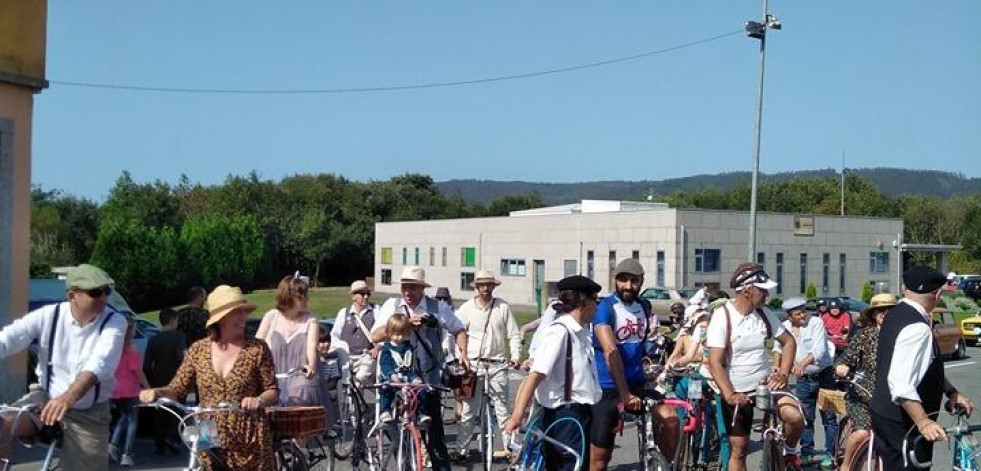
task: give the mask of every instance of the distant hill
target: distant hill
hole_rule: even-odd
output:
[[[574,202],[584,199],[607,199],[640,200],[651,191],[658,194],[667,195],[680,190],[687,191],[710,187],[726,189],[751,180],[750,172],[732,172],[717,174],[705,174],[655,181],[602,181],[571,183],[558,183],[475,180],[451,180],[437,183],[437,187],[446,195],[460,194],[467,202],[487,203],[506,195],[537,192],[545,203],[552,205]],[[981,178],[967,178],[961,174],[941,171],[888,168],[848,169],[869,180],[888,197],[895,197],[905,194],[935,195],[944,198],[959,194],[981,193]],[[761,174],[761,181],[785,181],[795,178],[836,177],[838,173],[833,169],[821,169],[767,174]]]

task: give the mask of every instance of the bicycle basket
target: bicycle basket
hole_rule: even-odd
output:
[[[322,436],[326,429],[326,409],[321,406],[295,406],[293,407],[272,407],[266,408],[266,413],[273,434],[283,439],[302,439]]]

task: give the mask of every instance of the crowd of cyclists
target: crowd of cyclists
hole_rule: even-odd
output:
[[[745,470],[752,434],[758,433],[757,409],[779,425],[778,449],[770,457],[784,469],[811,467],[850,469],[851,450],[872,433],[889,438],[875,443],[885,468],[913,469],[895,449],[898,430],[936,442],[947,437],[932,418],[944,393],[956,409],[969,416],[975,406],[945,378],[930,336],[922,336],[943,280],[935,270],[917,267],[904,274],[904,300],[881,293],[856,320],[838,301],[819,302],[813,316],[801,297],[784,300],[780,317],[765,306],[776,284],[760,264],[741,263],[730,277],[727,291],[701,292],[671,309],[679,316],[666,328],[639,294],[645,280],[644,266],[631,257],[615,266],[613,293],[600,298],[601,287],[585,276],[568,276],[557,283],[558,295],[531,325],[518,326],[509,303],[493,294],[501,282],[490,271],[480,270],[473,279],[474,297],[455,308],[445,287],[431,297],[422,267],[405,267],[399,280],[400,294],[377,306],[370,302],[371,288],[361,279],[350,286],[351,305],[338,311],[331,332],[324,332],[309,309],[310,285],[299,273],[284,278],[277,287],[276,306],[264,315],[255,338],[245,335],[246,320],[256,308],[237,287],[223,285],[208,294],[202,320],[204,337],[190,344],[173,378],[138,391],[139,402],[185,401],[192,391],[201,405],[233,404],[249,414],[229,414],[215,418],[222,454],[221,464],[202,458],[209,469],[275,469],[270,423],[261,411],[272,406],[316,406],[325,409],[325,440],[338,439],[343,383],[377,392],[376,427],[396,421],[397,385],[419,385],[417,416],[428,467],[442,471],[469,460],[478,398],[488,398],[494,411],[495,449],[482,449],[498,458],[515,458],[522,433],[534,427],[554,440],[541,443],[539,463],[547,470],[607,469],[627,414],[648,414],[656,429],[650,446],[677,470],[692,446],[686,439],[694,408],[678,408],[679,402],[706,404],[702,433],[713,435],[714,443],[700,452],[719,469]],[[106,304],[114,283],[106,272],[90,265],[81,265],[67,274],[67,301],[33,311],[0,331],[0,358],[37,344],[39,385],[17,403],[37,403],[38,413],[29,421],[3,420],[2,437],[30,437],[46,426],[62,425],[63,469],[108,470],[110,395],[126,362],[128,321]],[[858,386],[845,393],[849,436],[839,436],[839,412],[825,405],[818,415],[819,397],[832,396],[848,381]],[[815,444],[814,425],[819,415],[825,431],[824,455]],[[459,424],[455,445],[446,441],[444,423]],[[511,374],[522,369],[528,374],[512,395]],[[457,405],[455,417],[444,418],[444,396]],[[533,332],[526,359],[520,363],[524,334]],[[915,451],[928,459],[933,446],[919,442]],[[477,366],[488,362],[506,365],[492,370]],[[0,446],[0,459],[11,451]]]

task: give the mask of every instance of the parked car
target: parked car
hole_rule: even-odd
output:
[[[677,302],[685,303],[698,290],[690,289],[679,289],[660,287],[651,287],[645,289],[640,293],[640,297],[649,301],[652,306],[652,313],[658,317],[663,325],[666,322],[670,323],[670,306]]]
[[[981,278],[969,278],[961,281],[958,287],[966,296],[971,298],[976,301],[981,301]]]
[[[962,334],[966,341],[967,345],[973,346],[977,346],[981,337],[981,315],[975,315],[970,317],[965,318],[960,321],[960,327]]]
[[[962,359],[966,357],[966,349],[967,343],[962,331],[962,327],[958,326],[952,313],[948,310],[944,308],[937,308],[932,312],[933,322],[933,328],[934,336],[941,354],[945,357],[956,359]]]

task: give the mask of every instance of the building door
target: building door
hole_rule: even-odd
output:
[[[534,287],[535,299],[539,315],[542,311],[545,300],[543,298],[545,279],[545,264],[544,260],[533,260],[534,270],[533,281]]]

